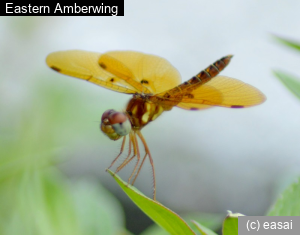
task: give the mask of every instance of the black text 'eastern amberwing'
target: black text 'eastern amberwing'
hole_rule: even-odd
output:
[[[217,106],[232,108],[244,108],[259,104],[265,101],[265,96],[259,90],[252,86],[235,79],[223,76],[217,76],[228,64],[233,56],[230,55],[226,56],[217,61],[184,83],[181,83],[180,73],[166,60],[160,57],[132,51],[111,51],[103,54],[92,52],[77,50],[69,50],[56,52],[49,54],[46,60],[49,67],[60,73],[82,79],[111,90],[133,95],[124,112],[119,112],[111,109],[104,112],[101,119],[101,129],[110,139],[115,140],[123,138],[120,154],[115,158],[109,168],[113,165],[122,153],[125,145],[126,137],[129,133],[129,148],[127,156],[123,162],[118,166],[115,172],[117,173],[131,161],[136,158],[137,162],[127,182],[133,185],[147,157],[149,158],[152,167],[153,179],[153,195],[154,201],[156,196],[156,189],[154,165],[149,149],[144,138],[141,133],[142,128],[162,114],[162,112],[171,110],[174,106],[188,110],[199,110]],[[145,154],[142,158],[139,149],[137,136],[139,137],[145,149]]]

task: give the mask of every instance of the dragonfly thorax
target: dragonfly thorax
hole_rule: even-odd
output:
[[[164,111],[163,107],[159,105],[154,103],[148,99],[149,95],[136,94],[133,97],[129,102],[126,109],[126,112],[130,120],[133,129],[139,130],[141,129],[150,122],[156,119]]]

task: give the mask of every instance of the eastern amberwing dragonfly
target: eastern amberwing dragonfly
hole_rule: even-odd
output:
[[[123,139],[119,155],[114,159],[109,168],[111,168],[123,152],[126,141],[126,136],[129,135],[129,146],[128,153],[125,159],[116,169],[115,174],[119,171],[135,158],[137,159],[133,170],[127,182],[133,185],[147,157],[150,161],[152,167],[153,181],[153,198],[156,199],[156,186],[154,164],[147,144],[140,130],[149,123],[153,121],[165,111],[170,111],[174,106],[188,110],[199,110],[217,106],[232,108],[244,108],[259,104],[265,101],[265,96],[259,90],[252,86],[235,79],[223,76],[217,76],[230,62],[232,55],[226,56],[218,60],[187,81],[182,84],[179,72],[166,60],[157,56],[131,51],[111,51],[103,54],[92,52],[77,50],[69,50],[56,52],[49,54],[46,60],[48,66],[57,72],[82,79],[111,90],[132,95],[125,111],[119,112],[112,109],[105,111],[102,116],[100,128],[110,139],[114,140]],[[142,158],[139,148],[138,137],[145,148],[145,153]]]

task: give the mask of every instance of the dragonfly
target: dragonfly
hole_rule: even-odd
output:
[[[151,165],[153,181],[153,199],[156,200],[156,185],[154,163],[148,145],[140,130],[156,119],[164,112],[176,107],[187,110],[202,110],[216,106],[230,108],[245,108],[263,103],[266,99],[265,95],[255,87],[233,78],[224,76],[217,76],[230,62],[232,55],[228,55],[218,60],[188,80],[182,83],[180,73],[166,60],[158,56],[134,51],[112,51],[101,53],[79,50],[69,50],[50,53],[46,58],[46,62],[49,67],[57,72],[84,80],[111,90],[122,93],[132,95],[124,111],[117,111],[113,109],[109,109],[102,114],[100,128],[104,134],[114,141],[123,138],[120,152],[108,168],[112,167],[124,152],[125,142],[128,135],[128,152],[121,164],[115,169],[115,175],[134,159],[137,159],[127,183],[133,185],[139,174],[147,157]],[[139,142],[144,146],[144,154],[140,153]]]

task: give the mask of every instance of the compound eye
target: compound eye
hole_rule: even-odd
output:
[[[107,118],[108,118],[110,114],[115,113],[116,113],[116,111],[112,109],[108,109],[110,110],[106,110],[102,115],[101,120],[102,121]]]
[[[124,136],[128,134],[131,130],[131,124],[128,118],[124,113],[118,112],[114,112],[109,115],[108,118],[109,121],[116,133],[120,135],[120,136]]]

